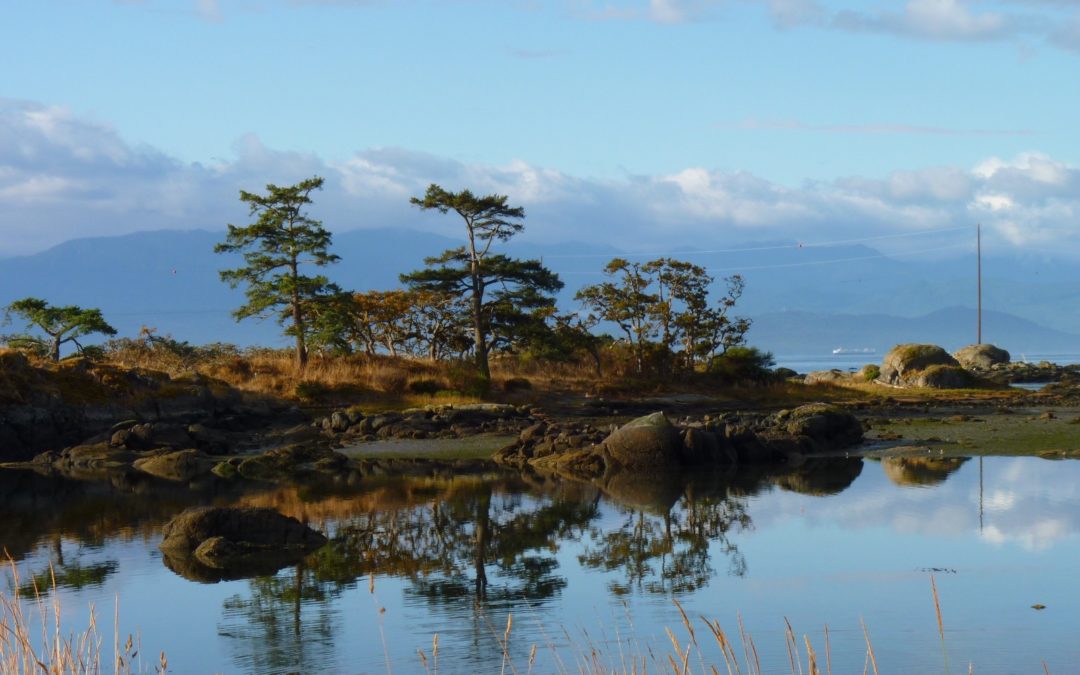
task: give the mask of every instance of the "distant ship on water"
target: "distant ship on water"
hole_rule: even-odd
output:
[[[832,350],[832,354],[837,355],[873,354],[875,354],[877,350],[873,348],[850,348],[838,347]]]

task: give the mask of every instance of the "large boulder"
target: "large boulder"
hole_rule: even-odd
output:
[[[187,577],[205,581],[271,573],[295,562],[329,542],[325,536],[294,519],[269,508],[244,508],[200,507],[185,510],[162,528],[163,539],[159,547],[165,555],[167,565]]]
[[[886,354],[880,369],[879,381],[892,385],[903,386],[919,386],[914,384],[917,374],[933,366],[948,366],[959,367],[960,363],[941,347],[927,344],[902,344],[894,347]]]
[[[981,370],[988,370],[998,364],[1009,364],[1011,359],[1010,352],[990,344],[977,344],[964,347],[957,351],[953,355],[960,365],[966,369]]]
[[[607,437],[603,443],[611,457],[622,466],[629,468],[640,468],[678,465],[682,463],[683,444],[679,431],[661,411],[635,419],[622,426]]]

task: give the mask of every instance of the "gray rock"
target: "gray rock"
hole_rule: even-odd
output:
[[[661,411],[634,420],[624,425],[605,439],[604,444],[613,459],[623,466],[630,468],[637,468],[680,465],[682,458],[682,443],[679,432],[668,420]]]
[[[350,425],[350,421],[349,417],[346,413],[339,411],[332,413],[330,420],[330,428],[332,431],[340,433],[346,431]]]

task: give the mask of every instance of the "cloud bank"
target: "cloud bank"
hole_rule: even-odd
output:
[[[985,234],[1017,248],[1080,254],[1080,169],[1037,151],[1009,158],[989,157],[974,167],[945,166],[894,172],[884,177],[850,177],[789,187],[746,172],[724,172],[696,166],[665,175],[632,175],[616,181],[578,177],[518,160],[504,165],[470,164],[401,148],[362,149],[343,162],[329,162],[315,155],[269,149],[254,135],[237,140],[230,159],[207,165],[183,163],[154,148],[128,143],[108,124],[75,116],[65,109],[26,101],[0,99],[0,256],[32,253],[72,238],[109,235],[152,229],[224,228],[226,223],[247,223],[238,190],[258,190],[267,183],[288,184],[316,174],[326,177],[326,189],[317,195],[312,214],[333,230],[398,226],[458,235],[454,220],[414,209],[407,202],[433,182],[453,190],[506,194],[528,211],[526,237],[538,242],[581,241],[616,244],[624,249],[730,246],[744,242],[782,239],[808,242],[934,231],[982,222]],[[883,242],[883,248],[903,246],[904,238]]]
[[[742,0],[743,4],[761,5],[779,30],[808,27],[857,33],[874,33],[927,41],[960,42],[980,42],[1027,38],[1072,51],[1080,51],[1080,11],[1068,0],[999,0],[995,2],[979,2],[975,0],[907,0],[903,2],[851,2],[827,3],[816,0]],[[577,0],[572,3],[576,15],[595,20],[646,20],[661,24],[674,24],[713,19],[737,4],[729,0],[625,0],[621,2]]]

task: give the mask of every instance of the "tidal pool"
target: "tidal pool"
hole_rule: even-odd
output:
[[[691,654],[693,672],[711,664],[726,672],[720,651],[700,617],[718,621],[743,659],[740,629],[751,635],[765,673],[790,673],[785,620],[790,621],[805,663],[805,636],[824,663],[826,624],[833,673],[862,672],[866,659],[865,623],[881,673],[973,672],[1007,673],[1068,672],[1080,661],[1080,590],[1074,567],[1080,553],[1080,462],[995,456],[982,458],[819,459],[782,476],[759,471],[679,476],[626,476],[595,486],[536,476],[497,474],[451,478],[367,478],[352,486],[323,484],[244,491],[215,483],[197,491],[140,477],[78,483],[19,471],[0,471],[0,542],[14,559],[25,592],[33,575],[45,583],[51,561],[67,630],[84,629],[89,606],[95,606],[106,645],[111,644],[114,609],[123,635],[137,630],[148,671],[162,649],[175,673],[413,673],[434,670],[433,638],[438,635],[438,673],[524,671],[540,672],[576,672],[589,664],[621,670],[647,659],[650,671],[663,670],[673,649],[666,628],[686,646],[688,637],[676,599],[694,626],[700,647]],[[209,584],[188,579],[166,567],[157,548],[161,526],[174,514],[195,503],[272,506],[329,534],[334,543],[273,576]],[[931,574],[939,594],[944,630],[944,652],[931,591]],[[9,570],[3,584],[8,596],[16,587]]]

